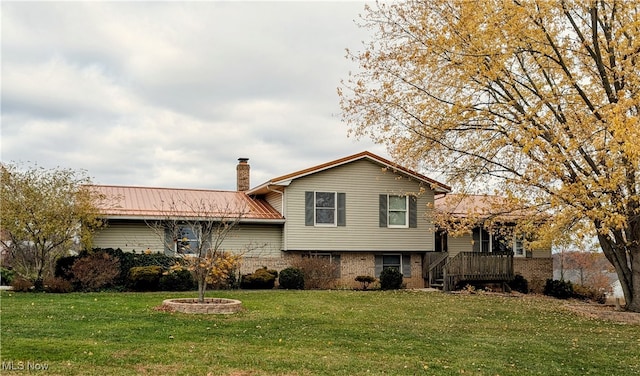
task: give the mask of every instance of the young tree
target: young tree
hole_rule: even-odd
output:
[[[41,288],[43,280],[52,269],[57,258],[65,254],[75,245],[90,249],[93,231],[102,226],[96,204],[105,198],[86,187],[91,181],[83,172],[60,168],[46,169],[35,166],[22,169],[12,164],[1,164],[0,169],[1,178],[0,193],[0,226],[4,235],[0,241],[7,254],[14,271],[22,277],[32,281],[37,288]]]
[[[368,8],[361,26],[373,29],[375,37],[362,51],[348,54],[362,69],[348,78],[339,89],[344,118],[354,136],[368,136],[380,143],[386,143],[391,153],[402,163],[417,168],[436,166],[465,191],[494,189],[499,193],[529,206],[556,215],[550,225],[565,230],[577,222],[587,223],[619,276],[629,310],[640,312],[640,142],[640,2],[614,0],[592,1],[573,0],[533,1],[474,1],[437,0],[426,2],[409,1]]]
[[[177,255],[182,256],[182,262],[173,267],[177,269],[185,268],[191,272],[198,285],[198,302],[203,304],[208,284],[219,282],[227,278],[240,261],[241,255],[225,251],[222,247],[224,240],[230,237],[233,232],[238,230],[238,226],[241,220],[247,213],[246,205],[236,202],[226,202],[223,206],[219,203],[203,199],[195,199],[183,197],[173,197],[171,201],[166,203],[166,207],[160,209],[164,214],[165,218],[161,221],[149,221],[148,225],[161,237],[165,240],[165,246],[170,249],[175,249]]]

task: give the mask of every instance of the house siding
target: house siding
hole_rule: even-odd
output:
[[[285,204],[287,221],[285,225],[286,242],[284,250],[336,251],[383,251],[392,252],[415,251],[430,251],[434,249],[434,230],[428,205],[433,203],[433,192],[429,187],[418,198],[417,228],[380,228],[379,223],[379,194],[394,194],[417,193],[420,189],[420,183],[389,171],[384,172],[380,166],[367,160],[360,160],[294,180],[286,189]],[[305,226],[305,191],[318,191],[346,193],[346,226],[326,227]]]
[[[242,253],[244,257],[273,258],[280,258],[282,247],[282,225],[257,225],[242,224],[237,227],[237,231],[233,231],[222,243],[221,248],[225,250]]]
[[[98,248],[119,248],[125,252],[141,252],[148,249],[155,253],[164,253],[164,237],[157,234],[153,229],[143,222],[135,221],[129,222],[110,222],[107,227],[97,232],[94,236],[93,243],[93,247]]]
[[[447,241],[448,247],[449,257],[455,257],[458,253],[463,252],[473,252],[473,240],[471,234],[465,234],[457,237],[448,237]]]
[[[272,207],[282,214],[284,212],[283,207],[283,194],[281,193],[275,192],[271,192],[267,194],[266,194],[264,198]]]
[[[159,234],[142,221],[131,221],[123,222],[110,223],[108,227],[97,232],[94,238],[93,246],[99,248],[119,248],[125,252],[144,251],[148,249],[155,253],[164,253],[165,246],[164,239],[164,234]],[[273,257],[277,258],[281,257],[282,243],[282,225],[241,224],[237,227],[237,231],[233,231],[223,241],[220,249],[243,253],[247,257],[255,257],[266,258]]]

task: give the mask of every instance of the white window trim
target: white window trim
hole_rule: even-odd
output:
[[[393,195],[387,195],[387,227],[390,228],[409,228],[409,201],[408,203],[409,196]],[[403,197],[405,200],[405,224],[403,225],[395,225],[391,224],[390,215],[391,211],[392,213],[390,202],[390,198],[392,197]],[[394,210],[394,212],[398,212],[400,211]]]
[[[338,202],[337,192],[333,191],[314,191],[314,226],[319,227],[337,227],[337,218],[338,214],[337,212]],[[317,211],[318,207],[316,205],[316,197],[317,193],[330,193],[334,195],[334,202],[333,213],[334,211],[333,219],[333,223],[317,223]],[[329,210],[329,208],[321,208],[320,209]]]
[[[518,236],[514,234],[513,239],[513,251],[514,257],[526,257],[527,253],[527,251],[524,244],[524,237],[520,236]],[[517,253],[517,244],[520,239],[522,246],[522,253],[520,254]]]

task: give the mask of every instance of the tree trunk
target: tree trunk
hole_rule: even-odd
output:
[[[627,310],[634,312],[640,312],[640,247],[635,239],[630,239],[624,244],[618,244],[608,236],[602,235],[598,235],[598,240],[605,255],[614,267],[621,285],[626,303]]]
[[[201,277],[199,278],[198,279],[198,303],[204,303],[204,299],[206,290],[206,277]]]

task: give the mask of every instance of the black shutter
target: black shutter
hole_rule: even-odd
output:
[[[409,196],[409,227],[412,228],[417,228],[417,197],[413,196]]]
[[[411,255],[407,254],[403,254],[402,257],[402,265],[403,277],[406,278],[410,278],[411,276]]]
[[[374,273],[375,278],[379,278],[381,273],[383,269],[383,256],[381,255],[375,255],[375,264]]]
[[[174,235],[171,230],[171,226],[170,225],[166,226],[165,225],[164,247],[164,251],[165,255],[172,256],[176,255],[175,254],[175,245],[174,239],[175,239]]]
[[[344,193],[337,193],[337,226],[346,226],[346,194]]]
[[[314,218],[314,209],[315,205],[314,200],[314,192],[310,192],[309,191],[305,192],[305,225],[308,226],[314,226],[315,223]]]
[[[380,195],[379,198],[379,227],[387,227],[387,208],[388,202],[387,195]]]

